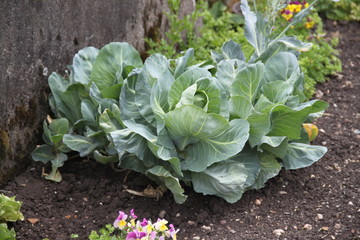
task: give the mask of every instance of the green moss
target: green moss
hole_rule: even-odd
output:
[[[28,102],[27,106],[25,105],[20,105],[15,107],[15,117],[10,121],[10,125],[18,125],[20,124],[26,126],[32,126],[36,123],[37,115],[37,111],[36,98],[34,97]]]
[[[0,130],[0,162],[4,160],[10,149],[10,142],[9,137],[7,132],[3,130]]]

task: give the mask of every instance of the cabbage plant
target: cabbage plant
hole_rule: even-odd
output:
[[[296,169],[308,166],[320,159],[327,151],[325,147],[310,145],[304,123],[309,123],[321,115],[328,105],[325,101],[314,100],[305,102],[304,89],[304,78],[297,59],[299,52],[309,49],[310,45],[282,33],[278,36],[272,36],[271,25],[263,15],[253,13],[245,0],[241,6],[245,20],[245,36],[255,50],[250,59],[245,58],[240,45],[231,40],[223,44],[221,53],[212,52],[213,64],[191,64],[194,53],[192,49],[187,50],[181,58],[171,60],[160,54],[154,54],[142,62],[137,51],[127,43],[110,43],[99,50],[92,47],[85,48],[75,55],[69,76],[63,77],[54,72],[48,79],[51,90],[50,105],[56,118],[45,121],[43,138],[46,144],[40,146],[32,152],[34,160],[53,163],[53,171],[47,178],[60,181],[59,169],[68,158],[68,151],[78,151],[81,157],[89,156],[103,163],[115,163],[121,168],[130,169],[144,174],[160,185],[168,188],[172,193],[176,202],[183,203],[186,199],[182,183],[192,186],[196,192],[220,197],[231,203],[238,201],[246,190],[262,188],[267,180],[277,175],[281,169]],[[306,15],[308,9],[297,14],[291,25]],[[272,7],[282,8],[279,4]]]

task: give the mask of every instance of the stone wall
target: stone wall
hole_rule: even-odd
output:
[[[144,50],[144,37],[156,31],[161,32],[165,26],[165,19],[162,13],[167,9],[166,0],[34,0],[2,0],[0,15],[0,135],[0,183],[4,182],[16,173],[23,170],[31,160],[30,154],[37,144],[41,144],[42,124],[48,112],[47,96],[49,92],[47,84],[47,76],[54,71],[63,72],[66,66],[71,63],[73,57],[76,52],[86,46],[94,46],[99,48],[108,42],[117,41],[127,41],[140,51]]]

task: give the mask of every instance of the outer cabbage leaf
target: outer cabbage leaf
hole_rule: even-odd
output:
[[[64,144],[72,150],[79,152],[80,156],[82,157],[86,156],[90,154],[98,147],[104,144],[100,139],[95,137],[92,138],[79,135],[68,134],[64,134],[63,140]]]
[[[58,150],[52,146],[51,146],[44,144],[36,148],[32,153],[32,157],[34,161],[40,161],[44,163],[51,162],[54,168],[63,167],[65,161],[68,160],[68,156],[60,151],[56,151]]]
[[[269,179],[274,177],[278,175],[282,167],[282,165],[278,162],[274,156],[274,155],[267,153],[258,153],[258,154],[260,161],[260,172],[257,177],[256,182],[249,188],[254,189],[259,189],[265,186],[265,184]]]
[[[282,157],[283,166],[284,164],[285,169],[296,169],[305,167],[309,166],[315,162],[322,158],[327,151],[327,147],[306,144],[300,143],[289,143],[287,153],[283,159]]]
[[[110,135],[115,148],[118,153],[120,161],[126,153],[131,153],[137,156],[141,160],[143,160],[145,165],[152,166],[154,163],[154,157],[148,147],[148,143],[146,139],[127,128],[111,132]]]
[[[264,136],[261,140],[261,141],[258,145],[258,149],[261,153],[264,150],[280,158],[282,158],[286,155],[288,148],[288,141],[286,137],[282,136],[272,136],[274,137],[268,136]]]
[[[315,100],[308,102],[303,104],[296,108],[292,108],[282,105],[275,106],[272,110],[271,115],[272,129],[268,135],[271,136],[287,136],[291,140],[300,138],[301,129],[302,125],[306,118],[309,114],[318,112],[322,111],[327,108],[328,104],[326,102]]]
[[[69,78],[74,82],[79,82],[86,85],[90,83],[90,75],[97,56],[99,52],[100,51],[96,48],[92,47],[86,47],[78,52],[73,59],[73,63],[71,67],[72,69],[72,74]]]
[[[260,171],[259,161],[255,153],[247,151],[241,153],[226,161],[216,163],[205,170],[201,172],[194,172],[191,174],[194,190],[202,193],[205,195],[215,195],[225,199],[228,203],[233,203],[239,200],[246,189],[253,185]]]
[[[165,184],[165,185],[172,193],[176,202],[180,204],[184,202],[188,198],[186,197],[188,196],[184,195],[184,191],[181,186],[178,179],[175,177],[168,171],[163,167],[161,166],[156,166],[146,171],[146,175],[158,182],[160,181],[161,182]]]

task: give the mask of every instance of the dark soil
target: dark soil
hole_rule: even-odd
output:
[[[128,211],[133,208],[139,217],[156,219],[161,211],[165,211],[165,218],[180,229],[178,239],[244,239],[248,240],[269,239],[338,239],[342,240],[360,239],[360,122],[360,22],[343,23],[327,21],[327,28],[333,33],[339,31],[341,56],[343,63],[343,73],[333,77],[329,82],[319,86],[318,97],[329,102],[330,106],[326,113],[317,123],[321,131],[315,143],[327,146],[329,151],[324,158],[310,167],[294,171],[282,171],[280,175],[267,183],[266,187],[258,191],[247,191],[241,200],[235,204],[229,204],[216,197],[200,195],[187,188],[188,199],[184,205],[175,204],[170,193],[166,193],[160,200],[135,196],[123,191],[125,184],[128,188],[140,191],[147,187],[149,181],[144,177],[132,172],[114,172],[111,168],[85,159],[70,161],[61,170],[64,180],[59,184],[43,180],[41,176],[42,165],[36,162],[22,174],[6,185],[3,189],[17,195],[17,200],[23,201],[22,211],[26,220],[14,224],[18,240],[39,240],[46,238],[53,240],[61,240],[70,239],[70,234],[78,234],[80,239],[86,239],[91,230],[97,230],[104,225],[113,222],[119,210]],[[284,230],[280,237],[273,232],[278,229]],[[32,218],[40,220],[33,224],[27,220]]]

